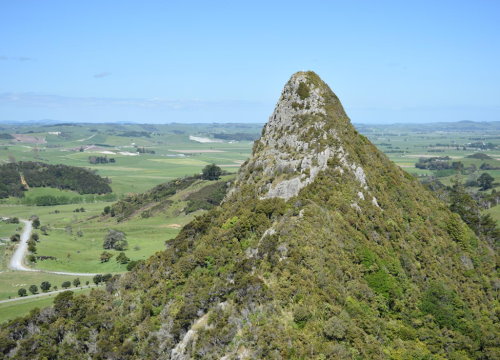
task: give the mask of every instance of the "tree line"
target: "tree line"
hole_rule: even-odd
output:
[[[94,171],[84,168],[59,164],[55,165],[47,164],[39,162],[26,161],[0,165],[0,198],[5,198],[10,196],[23,197],[27,186],[21,182],[22,177],[29,187],[48,187],[57,188],[63,190],[72,190],[82,194],[102,194],[111,193],[110,180],[97,175]]]

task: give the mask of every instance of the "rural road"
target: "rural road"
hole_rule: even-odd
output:
[[[37,271],[24,266],[23,262],[24,256],[27,250],[28,245],[27,243],[31,235],[32,229],[32,222],[27,220],[19,220],[25,224],[22,234],[21,233],[20,242],[15,251],[11,259],[9,264],[9,268],[13,270],[26,271]]]
[[[0,304],[18,301],[21,300],[27,300],[29,299],[41,297],[48,296],[66,291],[69,291],[82,289],[94,287],[98,287],[94,285],[84,285],[84,286],[58,290],[52,291],[45,293],[41,293],[33,295],[3,300],[0,300]]]
[[[24,223],[24,228],[20,238],[20,241],[9,263],[9,268],[13,270],[24,271],[40,272],[63,275],[76,276],[93,276],[98,274],[96,273],[80,273],[70,272],[56,271],[38,270],[27,267],[23,264],[23,262],[28,246],[28,242],[32,232],[32,222],[27,220],[20,219],[20,221]]]

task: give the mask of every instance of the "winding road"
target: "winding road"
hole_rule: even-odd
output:
[[[76,276],[93,276],[98,274],[96,273],[83,273],[67,272],[57,271],[39,270],[30,268],[24,265],[24,259],[28,246],[28,242],[32,232],[32,222],[28,220],[19,220],[24,223],[25,226],[21,235],[19,244],[16,249],[9,263],[9,268],[13,270],[22,271],[42,272],[47,273],[63,275]]]

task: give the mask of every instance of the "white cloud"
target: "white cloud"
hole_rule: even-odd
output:
[[[240,100],[223,100],[215,101],[192,99],[176,100],[158,97],[150,98],[117,98],[95,97],[72,97],[48,94],[30,93],[4,93],[0,95],[0,105],[7,105],[23,107],[62,108],[67,107],[122,107],[145,108],[153,108],[173,110],[199,110],[219,108],[239,108],[250,107],[262,104],[258,103]]]

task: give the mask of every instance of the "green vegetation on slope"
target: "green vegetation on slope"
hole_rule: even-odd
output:
[[[62,295],[56,299],[53,309],[11,321],[2,328],[0,350],[16,359],[57,358],[168,358],[174,355],[187,358],[227,358],[355,359],[499,359],[497,307],[498,278],[495,268],[495,254],[490,244],[474,234],[461,219],[413,178],[391,162],[351,126],[339,107],[329,103],[324,114],[318,113],[299,119],[311,128],[309,141],[316,143],[314,121],[323,118],[339,136],[337,145],[343,147],[309,185],[287,201],[279,198],[263,199],[253,182],[241,182],[221,205],[198,217],[184,227],[177,237],[167,242],[167,250],[156,254],[127,274],[109,279],[105,291],[95,291],[88,296]],[[360,196],[359,180],[341,161],[358,164],[364,171],[367,187],[361,189],[366,195]],[[253,178],[241,172],[240,179],[262,179],[264,169],[245,169],[241,171],[253,171]],[[324,91],[331,92],[315,74],[307,73],[308,78]],[[253,160],[260,160],[262,146],[255,146]],[[332,93],[327,99],[335,101]]]

